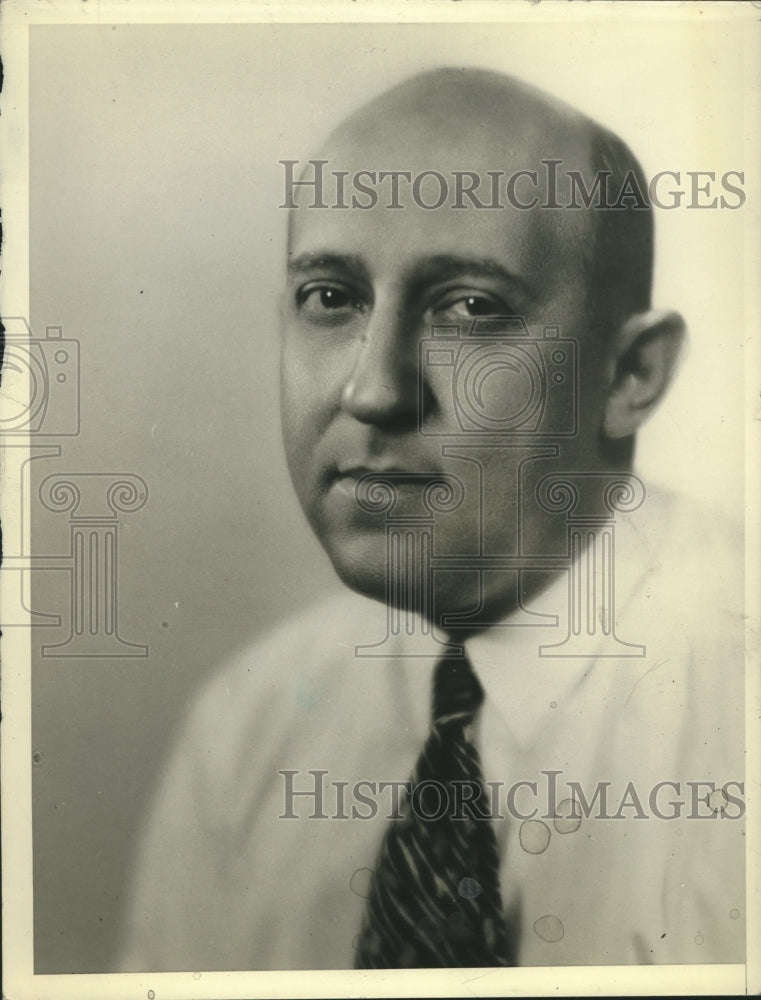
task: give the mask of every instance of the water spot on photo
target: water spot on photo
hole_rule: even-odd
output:
[[[738,909],[734,908],[729,913],[730,918],[734,920],[738,919],[740,915],[740,911]]]
[[[522,823],[519,832],[519,839],[522,849],[530,854],[541,854],[546,850],[550,840],[551,832],[545,823],[539,820],[527,820]]]
[[[699,932],[694,939],[696,944],[701,946],[704,942],[704,937]]]
[[[372,869],[364,867],[356,870],[351,877],[349,887],[353,893],[363,898],[368,898],[370,894],[370,888],[372,883],[373,873]]]
[[[565,834],[576,832],[579,828],[581,824],[581,816],[579,807],[577,802],[573,798],[568,798],[561,801],[557,806],[554,821],[555,828],[558,833]]]
[[[553,915],[545,915],[536,920],[533,926],[535,933],[544,941],[548,943],[555,943],[561,940],[564,935],[564,927],[560,919]]]
[[[466,877],[460,880],[458,888],[458,893],[462,898],[473,899],[480,895],[483,891],[482,885],[475,879],[470,877]]]
[[[720,812],[724,810],[728,804],[728,800],[722,789],[716,789],[709,794],[707,801],[710,809],[714,812]]]
[[[316,684],[311,684],[305,681],[299,681],[296,688],[296,704],[307,712],[310,713],[319,707],[324,699],[325,689],[324,685]]]

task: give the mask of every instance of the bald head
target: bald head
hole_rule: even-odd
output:
[[[565,103],[527,84],[509,76],[479,69],[443,68],[420,74],[406,80],[368,102],[338,126],[330,139],[340,141],[356,141],[373,147],[400,134],[422,138],[434,144],[489,144],[505,155],[516,149],[516,143],[526,142],[544,145],[546,154],[572,156],[575,160],[588,144],[589,134],[599,127]]]

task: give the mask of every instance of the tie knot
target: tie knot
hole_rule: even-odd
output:
[[[482,703],[484,695],[483,689],[467,657],[457,659],[453,658],[444,658],[437,664],[434,676],[433,697],[433,724],[438,725],[457,720],[465,724],[471,720]]]

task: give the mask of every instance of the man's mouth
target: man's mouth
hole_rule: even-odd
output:
[[[341,476],[348,475],[358,479],[365,475],[386,476],[413,474],[421,473],[424,471],[412,465],[404,465],[400,463],[398,464],[356,464],[339,466],[337,470],[337,475]]]
[[[398,500],[405,498],[420,498],[423,493],[433,486],[446,484],[451,477],[442,472],[422,469],[410,464],[341,465],[334,473],[331,485],[339,494],[349,497],[357,502],[360,506],[369,511],[375,507],[374,498],[380,501],[381,491],[387,491]]]
[[[413,465],[395,464],[373,465],[354,464],[337,467],[332,478],[339,481],[350,481],[354,483],[365,480],[384,480],[397,484],[418,482],[421,486],[434,480],[445,478],[443,473],[422,469]]]

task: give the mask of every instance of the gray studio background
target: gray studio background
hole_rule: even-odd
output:
[[[129,867],[144,807],[174,727],[197,683],[235,648],[334,583],[331,570],[309,533],[290,491],[280,448],[277,412],[277,305],[284,249],[281,158],[307,158],[325,132],[359,102],[419,68],[447,63],[501,67],[565,97],[620,132],[641,156],[646,171],[743,169],[741,124],[725,113],[727,94],[743,85],[736,37],[687,26],[599,24],[591,27],[541,26],[310,25],[41,27],[31,30],[30,167],[31,321],[36,336],[55,325],[81,344],[81,433],[62,442],[62,458],[35,460],[32,487],[53,471],[137,473],[149,484],[149,503],[120,521],[119,629],[123,639],[149,645],[148,658],[77,660],[39,657],[40,643],[65,639],[67,627],[33,632],[34,874],[36,972],[106,972],[116,944]],[[656,481],[681,487],[737,519],[742,518],[742,212],[659,212],[656,302],[682,309],[692,326],[692,350],[668,404],[653,420],[640,446],[640,469]],[[69,539],[67,515],[52,513],[33,505],[34,553],[66,553]],[[67,617],[69,577],[65,572],[42,571],[33,579],[34,608]]]

